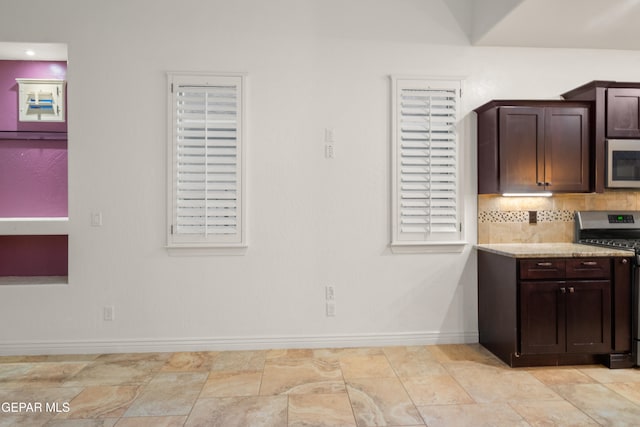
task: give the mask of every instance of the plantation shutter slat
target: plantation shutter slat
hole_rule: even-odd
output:
[[[396,85],[395,100],[395,166],[396,170],[395,213],[395,239],[399,241],[431,241],[459,239],[458,196],[458,168],[456,127],[459,104],[459,82],[454,82],[449,86],[445,83],[434,85],[415,80],[403,82],[399,80]]]
[[[242,89],[240,77],[213,77],[200,84],[192,79],[185,79],[173,85],[174,119],[174,202],[172,226],[172,240],[176,243],[242,243],[241,151],[242,135],[241,129]]]

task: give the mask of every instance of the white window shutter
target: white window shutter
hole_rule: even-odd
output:
[[[171,93],[171,188],[170,229],[169,246],[175,245],[212,246],[241,245],[245,243],[244,217],[243,154],[244,134],[243,130],[244,92],[244,77],[240,75],[170,75]]]
[[[457,126],[461,86],[461,81],[431,80],[392,78],[393,94],[393,207],[392,244],[424,242],[428,243],[460,241],[461,237],[459,211],[459,164]]]

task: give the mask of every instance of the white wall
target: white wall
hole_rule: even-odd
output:
[[[465,77],[465,226],[470,244],[475,243],[475,169],[473,108],[493,98],[549,98],[594,79],[640,80],[638,52],[484,48],[472,48],[451,14],[439,0],[276,0],[196,1],[143,0],[102,2],[33,0],[0,5],[0,41],[66,42],[69,48],[70,277],[68,286],[5,286],[0,288],[0,354],[110,351],[163,350],[457,342],[477,340],[475,257],[470,245],[462,254],[394,255],[388,249],[390,226],[389,74],[409,74]],[[165,250],[166,71],[241,71],[249,73],[248,161],[249,251],[240,257],[170,257]],[[336,286],[337,317],[324,317],[324,285]],[[328,126],[336,131],[336,159],[324,159],[324,130]],[[102,211],[104,227],[90,227],[90,212]],[[102,321],[102,307],[115,305],[115,322]]]

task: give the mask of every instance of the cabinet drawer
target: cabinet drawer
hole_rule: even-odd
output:
[[[566,278],[609,278],[611,265],[609,258],[577,258],[573,259],[566,260]]]
[[[538,259],[536,260],[520,260],[520,279],[562,279],[565,275],[565,259]]]

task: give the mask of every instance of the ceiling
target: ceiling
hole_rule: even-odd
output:
[[[640,0],[442,0],[456,19],[460,27],[467,35],[471,44],[477,46],[502,46],[525,47],[570,48],[640,50]],[[60,43],[20,43],[0,42],[0,59],[41,60],[67,60],[67,45]],[[36,55],[28,57],[24,54],[27,49],[32,49]]]
[[[467,34],[471,43],[477,46],[504,46],[569,48],[640,50],[640,0],[443,0],[457,20],[460,26]]]

